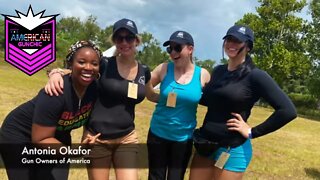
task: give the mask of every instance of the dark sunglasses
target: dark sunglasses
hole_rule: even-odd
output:
[[[118,43],[120,43],[124,41],[124,40],[129,43],[132,43],[136,38],[136,36],[132,34],[124,36],[116,35],[114,37],[114,41]]]
[[[239,44],[243,42],[241,41],[235,37],[231,36],[229,36],[225,38],[225,40],[230,42],[239,43]]]
[[[170,54],[173,50],[177,52],[178,53],[180,53],[182,51],[183,47],[182,45],[177,45],[173,46],[168,46],[166,49],[166,51]]]

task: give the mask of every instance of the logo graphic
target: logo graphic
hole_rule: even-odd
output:
[[[140,84],[145,85],[145,76],[141,76],[138,81]]]
[[[134,26],[132,22],[133,21],[128,21],[126,25],[131,27],[134,28]]]
[[[182,38],[184,38],[184,36],[183,32],[179,32],[177,35],[177,37]]]
[[[56,33],[56,22],[55,17],[59,15],[54,15],[42,17],[45,10],[35,15],[30,4],[27,14],[25,15],[20,12],[16,10],[18,17],[7,15],[3,15],[5,18],[5,36],[6,40],[5,45],[5,60],[9,63],[22,71],[30,76],[32,75],[46,66],[55,61]]]
[[[244,34],[245,34],[246,30],[246,28],[244,27],[240,27],[242,28],[239,28],[238,32]]]

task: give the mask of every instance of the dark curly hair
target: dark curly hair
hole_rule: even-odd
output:
[[[69,49],[68,53],[66,57],[65,64],[64,64],[66,68],[69,68],[73,60],[74,56],[75,53],[80,49],[84,47],[89,47],[96,51],[99,57],[99,60],[102,56],[102,53],[98,46],[91,41],[77,41],[77,42],[71,45]]]

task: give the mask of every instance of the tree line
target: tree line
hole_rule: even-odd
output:
[[[287,93],[292,93],[308,95],[319,100],[320,94],[320,0],[312,0],[307,2],[306,0],[258,0],[259,5],[256,9],[256,13],[247,13],[235,23],[249,25],[255,33],[255,41],[253,53],[251,53],[254,61],[258,67],[268,72]],[[56,66],[62,66],[62,60],[67,52],[68,47],[74,42],[78,40],[91,40],[97,43],[103,51],[109,48],[113,45],[109,39],[112,32],[112,25],[108,26],[103,29],[97,24],[97,17],[91,16],[82,21],[77,17],[63,17],[57,23],[56,45],[57,53],[57,59]],[[137,59],[148,66],[152,69],[157,65],[169,59],[168,54],[162,50],[160,42],[149,32],[144,32],[139,35],[142,37],[142,45],[138,48]],[[211,71],[217,61],[209,59],[203,61],[194,56],[194,62],[199,65]],[[307,8],[312,20],[305,20],[297,15],[302,12],[302,8]],[[0,34],[4,34],[4,24],[3,19],[0,19]],[[5,37],[0,35],[0,46],[4,46]],[[219,63],[225,63],[227,59],[222,59]]]
[[[320,89],[320,0],[311,0],[307,2],[306,0],[258,0],[259,5],[256,9],[256,13],[248,13],[235,23],[245,24],[251,27],[255,33],[255,45],[252,53],[253,59],[257,66],[266,71],[272,76],[283,89],[287,92],[298,108],[299,113],[310,112],[310,109],[319,109]],[[305,7],[311,17],[309,21],[298,16]],[[313,115],[320,117],[319,110]]]

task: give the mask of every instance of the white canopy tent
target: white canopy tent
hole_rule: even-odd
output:
[[[116,48],[117,47],[113,46],[112,47],[103,52],[103,56],[110,57],[112,57],[114,54],[116,50]]]

